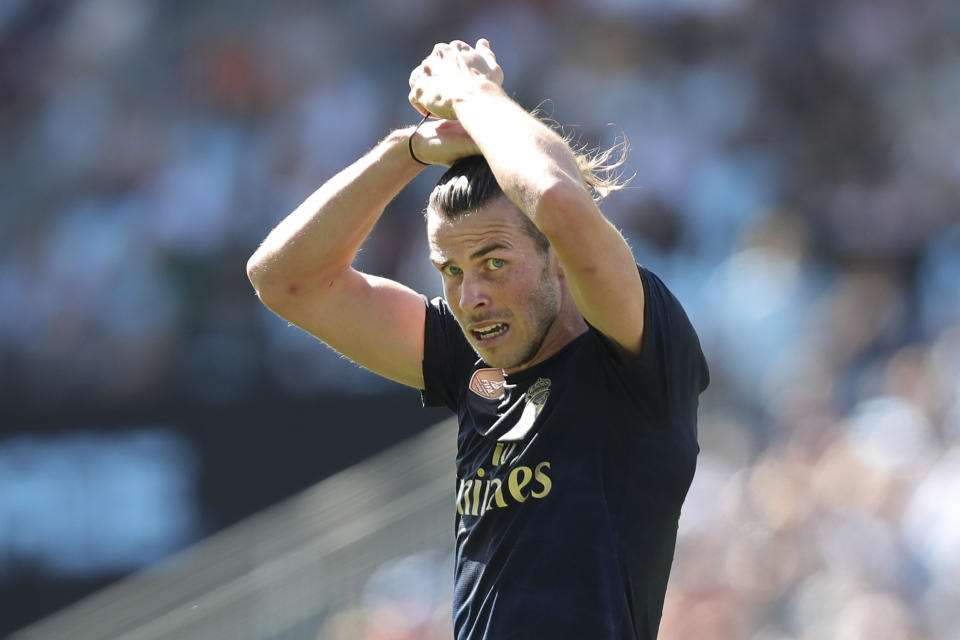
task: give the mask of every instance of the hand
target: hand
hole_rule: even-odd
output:
[[[458,159],[472,155],[478,155],[480,151],[473,140],[458,121],[445,119],[438,119],[425,121],[413,135],[412,146],[417,158],[426,163],[439,165],[450,166]]]
[[[448,44],[441,43],[436,45],[432,53],[411,73],[409,81],[410,88],[409,99],[413,107],[423,115],[430,113],[438,117],[450,120],[456,120],[455,102],[484,83],[489,81],[501,87],[503,80],[503,73],[487,40],[479,39],[475,48],[461,41],[454,41]]]

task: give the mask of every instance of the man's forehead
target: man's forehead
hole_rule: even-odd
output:
[[[472,257],[486,249],[512,249],[523,243],[524,231],[522,225],[512,224],[508,221],[491,217],[485,220],[483,215],[469,214],[458,219],[437,221],[428,225],[428,239],[431,260],[438,264],[453,260],[462,260]]]
[[[502,197],[495,200],[478,210],[451,217],[429,210],[427,216],[427,231],[429,240],[457,238],[468,235],[500,233],[510,236],[525,232],[524,215],[508,198]]]

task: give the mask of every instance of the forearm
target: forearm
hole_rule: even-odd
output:
[[[307,283],[327,283],[349,268],[357,252],[386,206],[424,167],[411,159],[407,149],[408,130],[398,130],[389,135],[367,154],[329,180],[272,230],[247,263],[248,275],[259,295],[302,290]]]
[[[454,106],[457,116],[486,159],[504,193],[519,207],[538,224],[536,217],[543,195],[559,184],[581,185],[579,170],[573,154],[566,142],[554,131],[534,117],[513,100],[496,84],[486,81],[456,100]]]

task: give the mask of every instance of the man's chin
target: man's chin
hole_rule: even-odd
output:
[[[489,349],[473,344],[474,350],[483,361],[491,368],[508,369],[518,366],[515,358],[510,358],[509,354],[505,354],[495,349]]]
[[[498,357],[484,349],[481,349],[474,346],[474,350],[477,354],[489,367],[496,368],[504,368],[503,359]]]
[[[471,345],[480,358],[490,367],[502,369],[508,372],[520,370],[528,366],[536,358],[543,340],[533,348],[534,345],[527,344],[527,349],[521,352],[516,349],[508,350],[509,344],[499,344],[487,347],[478,344],[470,339]]]
[[[482,350],[474,349],[481,358],[489,367],[494,368],[501,369],[508,373],[519,371],[527,367],[533,359],[533,356],[523,358],[511,357],[507,354],[494,354],[486,353]]]

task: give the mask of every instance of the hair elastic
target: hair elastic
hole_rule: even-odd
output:
[[[423,161],[416,157],[414,153],[412,144],[413,138],[416,133],[421,125],[430,117],[429,111],[421,120],[416,126],[414,130],[410,135],[408,139],[408,147],[410,155],[415,161],[422,165],[427,166],[431,166],[431,164]]]

